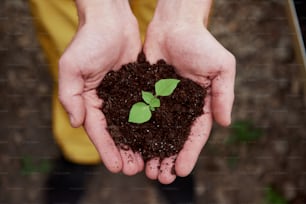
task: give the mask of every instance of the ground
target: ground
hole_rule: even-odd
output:
[[[229,129],[215,125],[208,143],[203,150],[195,169],[197,203],[233,204],[242,203],[254,204],[263,203],[288,203],[299,204],[306,203],[306,136],[305,132],[306,108],[302,88],[305,82],[301,73],[302,66],[296,61],[294,50],[293,35],[286,13],[285,0],[242,0],[236,1],[216,0],[209,29],[220,42],[237,57],[237,73],[235,89],[236,96],[233,111],[233,124]],[[53,160],[60,153],[52,137],[51,124],[51,102],[52,82],[48,73],[48,67],[35,36],[35,32],[27,3],[23,0],[1,0],[0,5],[0,90],[1,97],[0,111],[0,203],[14,204],[27,203],[42,203],[42,195],[45,190],[44,183]],[[110,173],[101,165],[88,183],[88,190],[81,203],[165,203],[154,187],[155,183],[146,179],[143,174],[131,177]]]

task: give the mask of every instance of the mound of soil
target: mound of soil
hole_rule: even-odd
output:
[[[126,64],[118,71],[111,71],[106,75],[97,89],[97,94],[104,102],[101,108],[106,117],[109,132],[118,146],[123,149],[131,148],[135,152],[139,152],[145,161],[155,157],[164,158],[174,155],[181,150],[190,132],[191,127],[194,120],[203,113],[204,100],[206,93],[206,89],[192,81],[182,77],[177,74],[174,67],[168,64],[164,60],[160,60],[155,64],[151,65],[146,59],[144,54],[140,52],[137,62]],[[154,93],[154,86],[157,80],[171,78],[179,79],[180,82],[175,90],[170,96],[160,97],[161,106],[152,112],[152,118],[148,122],[141,124],[128,123],[129,111],[134,103],[142,101],[141,91],[148,91]]]

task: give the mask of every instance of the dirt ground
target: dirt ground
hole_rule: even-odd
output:
[[[237,57],[236,97],[233,112],[233,124],[229,129],[215,125],[208,143],[203,150],[195,169],[197,203],[232,204],[246,203],[251,204],[280,204],[285,203],[306,204],[306,125],[306,104],[303,100],[303,88],[305,81],[301,74],[301,65],[296,62],[292,38],[294,34],[288,23],[284,0],[215,0],[214,12],[211,21],[210,30],[219,41]],[[59,151],[52,137],[51,124],[51,102],[52,82],[47,70],[48,66],[37,41],[26,0],[1,0],[0,5],[0,73],[0,142],[0,204],[43,203],[44,183],[52,164]],[[96,170],[88,184],[88,190],[81,203],[129,203],[133,204],[148,203],[165,203],[164,199],[157,193],[154,181],[150,181],[142,174],[131,177],[110,173],[102,166]]]

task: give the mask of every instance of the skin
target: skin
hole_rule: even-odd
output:
[[[206,28],[211,0],[159,0],[154,17],[148,28],[144,46],[144,51],[149,61],[154,64],[158,59],[164,59],[169,63],[175,66],[180,74],[206,87],[211,87],[205,101],[204,114],[197,119],[192,128],[191,133],[183,148],[179,154],[163,160],[153,159],[148,162],[145,167],[141,156],[130,151],[118,150],[106,129],[107,124],[104,116],[99,109],[103,102],[96,95],[95,89],[108,71],[120,69],[121,65],[136,60],[137,56],[141,49],[141,44],[137,22],[131,11],[127,1],[119,0],[76,0],[79,16],[79,28],[76,35],[61,58],[59,64],[59,96],[60,100],[70,116],[70,122],[74,128],[83,125],[93,143],[97,149],[106,167],[112,172],[122,172],[127,175],[133,175],[145,169],[147,177],[151,179],[156,179],[165,184],[173,182],[177,176],[187,176],[192,170],[202,149],[208,138],[213,123],[213,119],[223,126],[229,125],[231,121],[231,112],[234,96],[235,59],[209,32]],[[174,164],[176,175],[171,173]]]
[[[118,70],[122,65],[135,60],[141,49],[141,43],[137,21],[131,11],[128,1],[116,0],[76,0],[79,17],[79,25],[78,30],[74,38],[62,56],[59,62],[59,98],[62,104],[70,116],[70,122],[73,127],[79,127],[83,125],[88,135],[98,151],[103,162],[108,169],[112,172],[122,172],[128,175],[132,175],[142,171],[144,165],[140,155],[128,151],[118,150],[106,129],[106,122],[105,117],[100,110],[103,101],[96,96],[96,88],[107,72],[111,70]]]
[[[144,46],[144,51],[148,59],[151,63],[155,63],[159,59],[164,59],[170,64],[174,65],[178,73],[183,76],[191,79],[204,87],[209,87],[209,93],[205,100],[204,114],[197,119],[193,125],[190,135],[183,148],[178,155],[159,161],[155,159],[146,164],[146,173],[149,178],[153,179],[157,179],[162,183],[167,184],[173,182],[177,176],[187,176],[193,169],[201,150],[208,139],[214,118],[220,125],[227,126],[231,123],[231,113],[234,97],[235,57],[221,45],[209,32],[206,28],[211,1],[207,0],[192,1],[176,0],[159,0],[154,17],[149,26]],[[171,174],[171,170],[175,164],[175,169],[176,175]],[[156,168],[160,165],[160,169]],[[173,159],[176,159],[174,164]]]

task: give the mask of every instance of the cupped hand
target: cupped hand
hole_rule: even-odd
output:
[[[121,171],[128,175],[132,175],[142,170],[144,165],[141,156],[130,151],[118,150],[111,137],[106,129],[107,124],[104,116],[100,109],[102,102],[96,95],[96,88],[108,71],[120,69],[121,65],[136,60],[137,56],[141,49],[141,42],[139,34],[137,21],[131,12],[128,1],[95,1],[77,0],[77,4],[79,15],[79,26],[76,34],[72,41],[62,56],[59,63],[59,97],[61,102],[69,115],[71,124],[74,128],[83,125],[87,133],[98,151],[105,166],[112,172],[117,172]]]
[[[153,179],[157,179],[162,183],[171,183],[178,176],[187,176],[192,170],[197,160],[201,150],[208,139],[213,122],[213,119],[223,126],[229,125],[231,121],[231,112],[234,96],[235,60],[232,54],[228,51],[210,34],[201,21],[187,22],[182,21],[168,22],[157,22],[153,20],[149,27],[146,38],[144,47],[144,51],[149,61],[154,64],[158,59],[163,59],[168,63],[176,67],[176,71],[182,76],[191,79],[204,87],[202,88],[208,88],[208,94],[205,99],[204,113],[193,124],[190,134],[181,151],[176,155],[171,158],[167,158],[162,161],[155,159],[148,162],[146,168],[146,173],[149,178]],[[176,175],[173,174],[172,168],[175,169]]]

